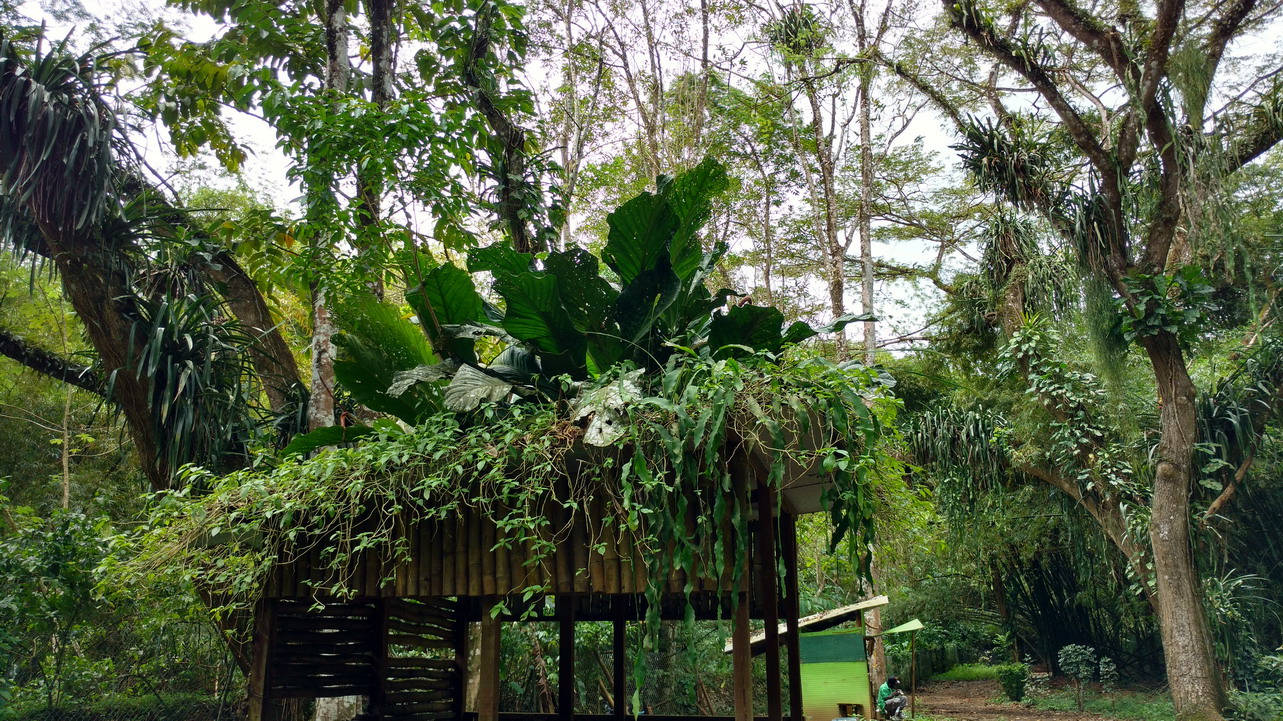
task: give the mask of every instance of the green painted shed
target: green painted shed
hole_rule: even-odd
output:
[[[809,721],[826,721],[843,716],[874,718],[864,630],[862,626],[851,630],[838,630],[799,634],[799,647],[804,714]]]

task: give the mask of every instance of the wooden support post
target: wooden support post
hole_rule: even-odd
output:
[[[733,692],[735,717],[736,721],[753,721],[754,716],[752,704],[752,665],[748,594],[744,593],[741,598],[734,614],[733,641]]]
[[[249,686],[248,721],[273,721],[275,716],[270,697],[270,659],[274,629],[275,605],[271,599],[261,599],[256,606],[252,647]]]
[[[793,721],[802,721],[804,713],[803,692],[801,679],[800,642],[798,620],[800,612],[796,520],[794,514],[786,513],[781,516],[782,547],[785,569],[785,586],[784,613],[786,621],[786,635],[788,672],[790,692],[790,716]]]
[[[469,600],[465,598],[456,599],[455,615],[455,657],[456,677],[452,710],[455,719],[462,719],[466,709],[466,701],[468,684],[469,622],[468,616]]]
[[[623,604],[623,597],[617,595],[614,599],[613,618],[613,657],[612,661],[613,671],[613,687],[614,703],[613,714],[616,721],[623,721],[626,717],[628,712],[627,691],[627,675],[625,659],[626,647],[626,610]]]
[[[480,664],[477,721],[498,721],[499,711],[500,682],[499,677],[501,623],[492,613],[497,602],[496,597],[489,597],[482,600],[481,612]]]
[[[911,718],[916,718],[916,685],[917,675],[916,652],[916,631],[910,631],[911,661],[911,691],[910,695],[911,713]]]
[[[777,574],[777,562],[775,522],[775,495],[766,484],[758,484],[758,546],[762,575],[759,588],[764,617],[767,706],[767,716],[772,721],[782,721],[783,716],[781,686],[781,674],[779,632],[779,590]]]
[[[568,721],[574,717],[575,683],[575,596],[566,594],[556,596],[556,612],[559,620],[558,695],[557,711],[559,720]]]
[[[372,693],[369,701],[371,714],[376,718],[381,718],[385,711],[385,699],[388,677],[389,637],[390,630],[389,626],[390,604],[389,599],[381,598],[374,601],[374,618],[377,637],[374,649],[373,670],[374,679]]]

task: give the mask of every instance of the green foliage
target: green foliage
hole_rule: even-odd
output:
[[[1030,666],[1020,663],[1013,663],[996,667],[996,675],[1004,692],[1011,701],[1019,702],[1025,699],[1027,685],[1030,678]]]
[[[1071,644],[1060,649],[1057,656],[1057,660],[1060,670],[1071,678],[1074,683],[1078,708],[1081,713],[1084,709],[1084,702],[1083,697],[1085,684],[1090,683],[1097,669],[1096,655],[1094,649],[1088,646],[1077,644]]]
[[[1200,266],[1189,265],[1170,275],[1131,275],[1125,281],[1133,300],[1132,310],[1124,316],[1122,328],[1124,336],[1128,341],[1156,335],[1165,331],[1177,335],[1186,346],[1206,330],[1202,323],[1214,306],[1212,300],[1215,288],[1208,282]]]
[[[1172,721],[1176,716],[1169,694],[1164,693],[1142,692],[1122,692],[1108,696],[1092,694],[1081,701],[1081,706],[1076,694],[1067,690],[1040,695],[1034,701],[1035,708],[1063,712],[1073,712],[1079,709],[1094,715],[1133,721]]]
[[[200,721],[205,720],[214,721],[229,712],[230,703],[207,694],[187,693],[153,694],[138,696],[114,695],[85,703],[70,703],[51,708],[43,705],[19,704],[7,707],[0,705],[0,721]]]
[[[1231,690],[1229,694],[1231,706],[1231,717],[1236,721],[1276,721],[1283,716],[1283,691],[1276,690],[1272,691],[1246,692],[1235,690]]]
[[[1000,670],[1004,666],[993,666],[981,663],[957,664],[945,672],[932,676],[930,680],[939,681],[969,681],[992,680],[1000,678]]]

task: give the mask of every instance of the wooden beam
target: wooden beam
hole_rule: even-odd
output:
[[[766,484],[762,483],[758,489],[758,548],[760,560],[761,575],[759,590],[765,625],[765,646],[767,709],[767,716],[774,721],[782,721],[783,716],[781,690],[781,674],[779,634],[779,592],[777,570],[774,494]]]
[[[567,594],[556,596],[556,608],[559,624],[558,669],[559,667],[557,714],[562,721],[570,721],[574,717],[575,682],[575,596]]]
[[[456,719],[462,719],[466,710],[465,706],[467,687],[469,625],[467,603],[467,599],[457,599],[455,608],[456,642],[454,664],[454,668],[456,672],[455,687],[456,695],[454,701],[453,711]]]
[[[481,614],[480,663],[477,721],[498,721],[500,684],[499,676],[501,623],[492,612],[498,600],[494,596],[482,599]]]
[[[274,601],[263,599],[256,604],[252,649],[248,699],[248,721],[274,721],[274,714],[269,692],[270,686],[270,661],[275,610]]]
[[[370,711],[375,718],[381,718],[385,711],[388,674],[389,643],[392,632],[390,621],[390,602],[386,599],[377,599],[375,603],[377,623],[376,628],[377,635],[375,644],[373,664],[373,672],[374,676],[373,691],[370,698]]]
[[[613,671],[613,691],[614,701],[613,716],[616,721],[622,721],[626,718],[628,709],[627,694],[627,683],[625,658],[626,646],[626,610],[623,604],[617,601],[622,601],[622,597],[616,597],[617,602],[613,609],[613,657],[612,661]]]
[[[804,712],[800,662],[799,616],[800,612],[796,520],[793,514],[784,514],[781,518],[782,550],[785,569],[785,593],[783,607],[786,623],[786,635],[788,674],[790,691],[790,717],[795,721],[800,721],[803,717]]]

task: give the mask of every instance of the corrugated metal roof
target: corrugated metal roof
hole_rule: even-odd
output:
[[[890,600],[885,596],[877,596],[854,604],[818,613],[799,619],[798,627],[801,632],[820,631],[833,627],[859,616],[862,624],[862,611],[888,605]],[[759,653],[764,649],[766,633],[764,629],[751,636],[751,646],[753,655]],[[781,623],[777,628],[781,640],[787,636],[787,624]],[[730,654],[733,650],[733,638],[725,644],[724,653]]]

